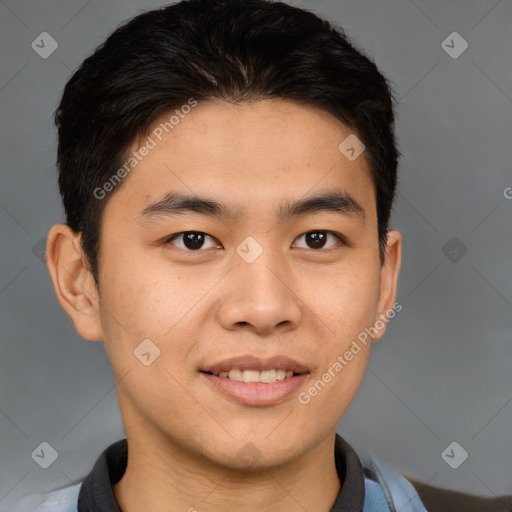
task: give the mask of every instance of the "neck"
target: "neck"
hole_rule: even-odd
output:
[[[126,431],[128,444],[128,464],[123,478],[113,486],[114,495],[123,512],[150,510],[157,512],[180,510],[191,512],[238,512],[242,510],[254,510],[260,512],[295,512],[300,509],[312,512],[329,512],[340,490],[340,482],[336,471],[334,455],[335,430],[318,444],[291,462],[278,466],[256,470],[242,470],[225,467],[197,453],[191,453],[172,440],[157,433],[133,429]]]

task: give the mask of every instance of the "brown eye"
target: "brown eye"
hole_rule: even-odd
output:
[[[215,239],[206,233],[198,231],[188,231],[175,234],[166,239],[165,244],[169,243],[189,252],[199,252],[203,249],[218,247],[215,244],[205,247],[205,242],[209,239],[215,242]],[[330,236],[343,245],[345,244],[344,238],[340,235],[331,231],[323,230],[315,230],[302,234],[299,238],[304,237],[307,246],[302,248],[317,250],[328,249],[335,247],[335,244],[327,245]],[[181,246],[174,243],[175,239],[181,240]]]
[[[214,240],[211,236],[199,231],[188,231],[186,232],[176,233],[167,239],[165,243],[171,243],[174,239],[182,237],[182,247],[179,248],[191,251],[197,251],[204,248],[205,240],[208,238]],[[215,245],[211,246],[215,248]]]
[[[305,240],[308,245],[309,246],[304,248],[309,248],[317,250],[320,249],[324,249],[329,236],[330,234],[340,242],[344,243],[343,238],[339,235],[331,231],[321,230],[316,230],[305,233],[298,238],[305,237]],[[329,249],[332,245],[328,247]]]

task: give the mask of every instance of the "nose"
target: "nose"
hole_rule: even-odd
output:
[[[260,335],[268,335],[277,332],[281,334],[298,327],[302,313],[303,303],[294,291],[293,274],[283,260],[273,256],[269,250],[265,250],[251,264],[235,254],[234,261],[234,267],[227,276],[223,287],[224,291],[221,304],[218,310],[219,321],[224,328],[230,330],[249,330]]]

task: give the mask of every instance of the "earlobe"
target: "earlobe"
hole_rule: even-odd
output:
[[[87,266],[87,259],[81,247],[80,235],[75,233],[65,223],[60,223],[53,226],[49,231],[46,249],[46,261],[54,286],[58,301],[72,321],[78,333],[83,337],[92,341],[103,340],[99,311],[99,295],[95,285],[93,277]]]
[[[395,316],[395,312],[402,310],[395,307],[396,295],[398,279],[401,263],[402,238],[400,232],[394,230],[388,231],[386,249],[386,257],[381,269],[380,295],[375,322],[375,326],[377,333],[373,337],[374,341],[379,339],[384,335],[388,321]]]

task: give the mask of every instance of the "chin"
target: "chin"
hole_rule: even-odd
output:
[[[280,465],[289,463],[296,457],[298,446],[294,438],[288,435],[284,436],[284,438],[280,436],[270,439],[273,435],[266,432],[254,433],[244,436],[240,435],[229,439],[226,444],[222,445],[223,450],[218,450],[221,446],[218,442],[215,446],[217,451],[211,457],[218,463],[228,468],[235,470],[251,471],[260,470],[267,470]]]

